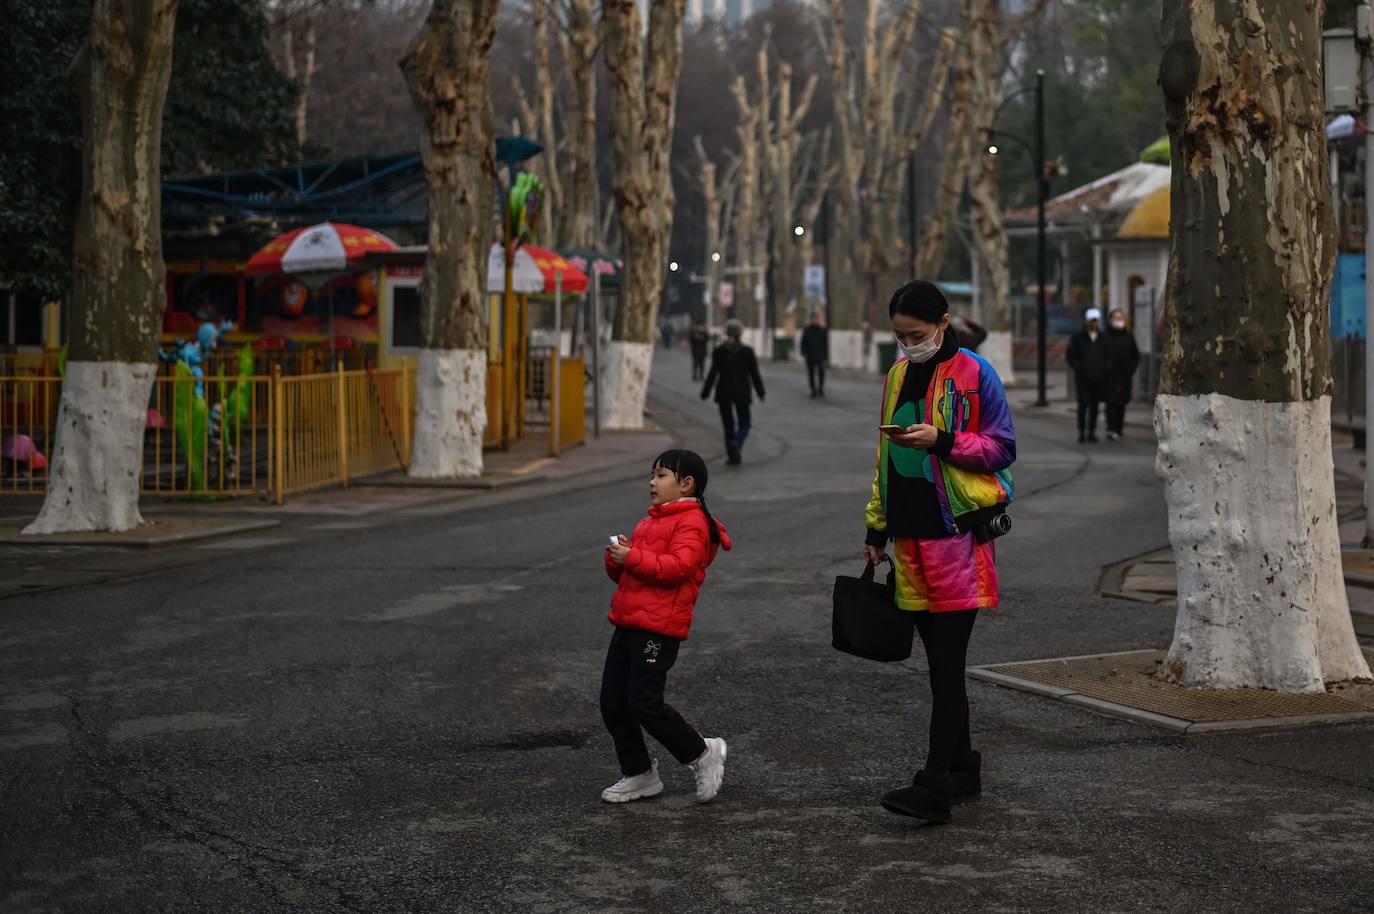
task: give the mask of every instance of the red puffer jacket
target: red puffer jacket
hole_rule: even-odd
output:
[[[608,548],[604,557],[607,573],[619,585],[612,599],[609,620],[617,626],[648,631],[677,639],[687,639],[695,605],[707,567],[715,558],[720,547],[729,550],[732,545],[724,526],[717,520],[721,542],[719,546],[711,542],[708,523],[698,501],[692,498],[650,507],[649,515],[638,523],[631,538],[631,548],[623,567],[615,563]]]

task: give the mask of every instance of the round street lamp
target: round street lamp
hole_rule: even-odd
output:
[[[804,226],[800,225],[794,227],[794,233],[798,238],[804,235],[806,230]]]
[[[721,255],[719,251],[714,251],[711,255],[712,262],[719,262],[721,259]]]
[[[669,270],[676,273],[679,269],[679,263],[675,260],[669,262]]]
[[[994,156],[998,154],[1000,150],[998,146],[994,144],[987,146],[987,153]]]

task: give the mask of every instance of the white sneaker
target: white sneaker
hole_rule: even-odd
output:
[[[650,770],[634,776],[622,778],[602,792],[601,797],[603,801],[611,803],[621,803],[654,796],[663,792],[664,786],[658,774],[658,762],[654,760]]]
[[[703,803],[709,801],[717,795],[723,783],[724,767],[728,749],[725,742],[722,738],[705,738],[706,749],[702,756],[690,765],[694,773],[696,784],[696,802]]]

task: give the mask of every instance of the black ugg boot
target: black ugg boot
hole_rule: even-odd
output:
[[[920,770],[915,776],[912,785],[888,792],[881,800],[881,805],[890,812],[938,823],[948,823],[951,819],[951,803],[954,786],[949,775]]]
[[[972,750],[968,756],[954,759],[950,767],[950,776],[953,784],[952,803],[957,804],[973,799],[981,793],[981,753]]]

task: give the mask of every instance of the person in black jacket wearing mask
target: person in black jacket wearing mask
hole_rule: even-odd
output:
[[[1120,308],[1110,311],[1108,328],[1105,333],[1107,361],[1107,370],[1103,393],[1106,409],[1107,440],[1118,440],[1122,437],[1126,405],[1131,399],[1134,376],[1138,366],[1140,355],[1133,333],[1127,328],[1126,316]]]
[[[809,325],[803,331],[800,348],[807,365],[811,398],[824,398],[825,366],[828,359],[828,330],[822,323],[820,312],[811,312]]]
[[[1074,372],[1076,381],[1078,442],[1098,442],[1095,432],[1099,405],[1102,400],[1108,367],[1107,344],[1100,327],[1101,313],[1096,307],[1086,310],[1084,326],[1070,338],[1067,351],[1067,361]]]
[[[761,401],[766,398],[754,350],[741,342],[742,326],[736,319],[726,323],[726,341],[714,351],[710,369],[700,396],[705,401],[715,386],[715,400],[720,410],[729,464],[741,464],[741,450],[751,426],[752,391],[756,391]]]

